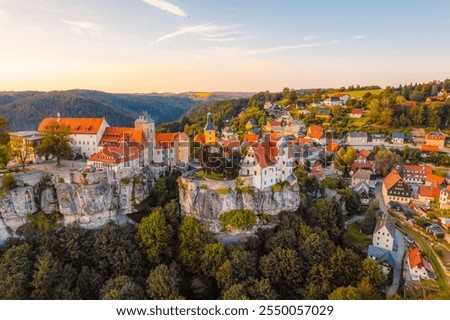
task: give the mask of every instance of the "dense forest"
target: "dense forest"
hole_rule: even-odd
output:
[[[68,91],[38,92],[0,92],[0,115],[6,118],[12,130],[36,130],[39,123],[44,117],[55,116],[59,112],[64,117],[105,117],[110,126],[133,126],[135,120],[141,111],[147,111],[157,123],[177,119],[187,112],[190,108],[200,102],[187,96],[167,95],[150,95],[116,94],[86,90],[72,90]]]
[[[109,224],[99,230],[86,230],[75,226],[61,227],[58,214],[49,215],[39,214],[29,217],[29,222],[20,229],[21,239],[12,239],[0,250],[0,299],[327,299],[374,299],[383,298],[382,291],[386,281],[375,261],[366,258],[345,245],[343,238],[343,218],[341,206],[334,199],[311,196],[320,193],[322,186],[313,178],[302,176],[302,205],[296,213],[282,213],[277,217],[278,225],[272,229],[261,229],[245,242],[225,245],[218,242],[205,226],[192,217],[182,216],[178,205],[175,175],[158,179],[154,187],[145,215],[137,225],[127,224],[123,225]]]

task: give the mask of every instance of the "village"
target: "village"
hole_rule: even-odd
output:
[[[104,118],[75,118],[63,117],[58,113],[56,117],[43,119],[36,130],[9,133],[11,141],[18,141],[27,151],[26,157],[21,160],[32,168],[47,170],[54,161],[47,156],[38,155],[33,149],[42,141],[42,134],[54,123],[69,130],[73,157],[66,165],[55,169],[87,172],[104,171],[151,166],[196,173],[198,177],[206,176],[211,179],[243,179],[249,187],[261,190],[298,184],[296,171],[300,168],[319,181],[343,177],[347,185],[359,196],[362,206],[367,207],[376,202],[378,206],[378,220],[371,236],[371,243],[367,248],[367,255],[377,261],[385,274],[394,278],[389,291],[397,292],[400,276],[409,281],[437,279],[436,264],[448,274],[449,266],[448,257],[442,260],[432,258],[434,269],[423,247],[438,241],[438,245],[448,249],[450,218],[435,214],[450,209],[450,170],[426,163],[414,164],[398,163],[390,168],[384,178],[377,170],[376,151],[419,147],[421,160],[438,153],[450,155],[448,136],[439,131],[425,133],[423,129],[414,129],[411,137],[402,132],[394,132],[390,135],[382,134],[367,134],[362,128],[358,131],[351,131],[340,137],[335,137],[333,127],[315,124],[307,126],[303,121],[294,119],[293,113],[308,114],[307,110],[297,105],[284,106],[268,101],[263,105],[268,121],[261,127],[255,119],[249,119],[245,125],[245,132],[235,132],[231,119],[219,124],[213,122],[214,115],[210,112],[205,115],[206,123],[203,130],[190,136],[183,132],[156,133],[155,124],[150,115],[143,113],[136,119],[134,127],[110,127]],[[314,117],[327,122],[332,116],[326,107],[345,107],[350,95],[339,94],[313,105],[317,111]],[[215,158],[222,157],[231,161],[226,165],[220,162],[217,166],[205,159],[205,151]],[[239,171],[232,177],[217,173],[218,167],[228,166]],[[348,113],[349,118],[358,119],[364,114],[362,109],[353,108]],[[350,213],[346,226],[362,220],[364,216],[354,216]],[[351,158],[346,155],[349,150],[354,153]],[[431,220],[428,212],[433,212]]]

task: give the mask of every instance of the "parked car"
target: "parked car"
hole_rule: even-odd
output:
[[[414,240],[411,238],[407,236],[405,236],[405,241],[409,243],[410,244],[414,244]]]
[[[72,159],[73,160],[75,161],[78,160],[82,159],[82,155],[78,153],[76,153]]]

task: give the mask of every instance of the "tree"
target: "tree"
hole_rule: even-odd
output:
[[[233,285],[223,292],[223,300],[249,300],[245,286],[241,283]]]
[[[356,253],[349,249],[344,250],[340,247],[336,247],[338,248],[331,254],[329,261],[329,265],[330,271],[332,275],[332,284],[337,287],[344,286],[351,284],[356,284],[356,279],[355,274],[358,274],[361,268],[361,261],[359,257]]]
[[[316,205],[309,209],[307,215],[309,217],[308,224],[312,226],[319,226],[322,230],[327,231],[331,239],[335,240],[339,237],[342,230],[343,218],[342,214],[342,210],[340,206],[334,199],[328,198],[324,198],[317,200]]]
[[[250,279],[248,284],[247,286],[247,290],[248,294],[252,300],[274,300],[278,299],[278,295],[276,291],[275,291],[267,278],[264,278],[259,280],[251,279]]]
[[[378,123],[378,122],[380,118],[381,110],[380,101],[377,99],[372,99],[369,104],[368,107],[368,115],[372,123]]]
[[[43,137],[41,144],[38,145],[37,150],[38,155],[46,155],[44,156],[52,155],[56,156],[57,160],[57,165],[60,166],[60,159],[62,158],[71,157],[72,151],[70,144],[71,141],[69,128],[59,125],[57,121],[52,121],[48,126],[42,133]]]
[[[0,300],[21,300],[29,298],[29,285],[31,281],[33,268],[33,256],[31,247],[27,244],[20,245],[17,245],[10,248],[4,252],[0,260]]]
[[[25,168],[26,162],[29,158],[34,152],[34,149],[31,144],[27,143],[23,138],[16,136],[18,137],[12,137],[9,143],[9,148],[12,156],[16,158],[19,163],[21,164],[23,170]]]
[[[11,158],[10,151],[7,145],[0,145],[0,169],[2,169],[6,167]]]
[[[179,294],[179,280],[178,275],[174,268],[169,268],[166,264],[161,264],[151,271],[147,280],[147,293],[150,298],[156,300],[168,300],[183,299]]]
[[[7,121],[4,117],[0,117],[0,145],[4,145],[8,144],[9,140],[10,140],[9,135],[10,129]]]
[[[201,259],[201,268],[204,273],[210,277],[214,277],[217,272],[219,268],[223,263],[225,259],[225,254],[226,254],[224,246],[220,243],[210,243],[205,246],[204,252]]]
[[[2,184],[2,189],[5,190],[11,190],[17,187],[17,183],[15,178],[13,174],[10,172],[6,172],[3,177]]]
[[[291,249],[286,249],[278,247],[270,253],[260,258],[260,269],[263,277],[267,278],[276,290],[284,298],[294,299],[298,297],[299,292],[303,280],[302,273],[302,265],[297,252]]]
[[[401,163],[401,157],[398,155],[389,150],[379,150],[375,157],[375,169],[378,174],[384,177],[391,172],[391,170]]]
[[[171,257],[173,230],[171,226],[166,221],[162,208],[158,207],[148,216],[142,219],[138,226],[138,237],[140,246],[145,250],[150,261],[158,265],[164,261],[169,261]]]
[[[228,288],[234,284],[241,283],[247,280],[247,279],[256,275],[256,258],[254,254],[240,247],[234,247],[231,251],[229,256],[219,268],[216,274],[216,279],[220,287],[224,289]]]
[[[362,279],[367,278],[368,282],[377,290],[381,291],[386,284],[386,277],[383,273],[381,269],[378,265],[376,261],[370,258],[367,258],[363,260],[361,273],[361,277]]]
[[[131,277],[122,275],[117,276],[117,277],[110,279],[105,283],[101,289],[100,294],[100,299],[105,300],[141,300],[145,298],[144,289],[136,283],[135,283]]]
[[[356,288],[352,286],[349,286],[345,287],[339,287],[334,290],[328,297],[329,300],[360,300],[361,296],[357,288]]]
[[[189,272],[198,274],[201,263],[201,258],[204,252],[205,245],[210,242],[210,235],[205,225],[200,224],[194,217],[185,217],[179,229],[178,235],[180,243],[179,248],[179,260],[184,268]]]

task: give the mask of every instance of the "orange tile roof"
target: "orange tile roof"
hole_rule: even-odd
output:
[[[355,172],[360,169],[369,169],[369,170],[373,168],[373,163],[367,162],[369,163],[360,163],[356,162],[352,164],[352,171]]]
[[[445,136],[439,132],[432,132],[426,135],[426,140],[432,140],[445,141]]]
[[[117,164],[134,160],[140,157],[140,154],[142,150],[139,145],[135,145],[131,144],[129,145],[125,143],[120,143],[116,145],[104,147],[103,149],[96,153],[92,155],[89,159],[89,161],[93,161],[111,163]]]
[[[407,164],[403,165],[403,169],[406,171],[414,171],[423,172],[426,174],[432,174],[432,169],[430,166],[426,165],[405,165]]]
[[[272,126],[281,126],[281,122],[276,120],[272,121],[269,121],[269,125]]]
[[[142,130],[137,129],[133,128],[113,127],[107,127],[99,144],[114,143],[118,143],[126,140],[133,141],[143,144],[145,143],[144,135]]]
[[[445,179],[442,177],[438,176],[434,174],[428,174],[426,178],[427,181],[434,183],[434,182],[440,185],[443,183],[444,183]]]
[[[420,149],[421,149],[422,152],[437,152],[439,151],[439,147],[436,145],[430,145],[422,144]]]
[[[306,143],[310,143],[312,141],[311,138],[312,137],[306,136],[300,136],[300,138],[299,136],[297,140],[298,142],[298,143],[302,144]]]
[[[198,142],[202,145],[204,145],[206,140],[205,139],[205,135],[200,133],[198,134],[194,137],[194,141],[197,142]]]
[[[423,261],[422,255],[417,247],[415,247],[409,252],[408,256],[410,268],[412,269],[416,267],[422,268],[424,266]]]
[[[52,122],[57,122],[61,126],[67,127],[70,131],[71,134],[97,134],[105,118],[59,118],[55,118],[49,117],[43,119],[40,123],[38,127],[38,131],[42,132],[46,130]]]
[[[437,198],[439,198],[440,194],[440,189],[437,185],[437,183],[433,183],[433,185],[431,186],[421,185],[419,188],[419,194],[424,197]]]
[[[340,93],[338,94],[337,94],[334,96],[340,98],[346,95],[348,94]]]
[[[188,140],[188,138],[186,134],[182,132],[181,133],[177,132],[179,133],[159,133],[155,134],[156,146],[157,149],[163,149],[170,148],[174,147],[174,141],[179,138],[182,140]],[[203,137],[204,139],[204,134]]]
[[[372,153],[370,150],[369,150],[363,149],[359,151],[357,155],[358,159],[359,157],[366,158]]]
[[[315,125],[311,126],[308,129],[308,133],[317,132],[323,133],[323,128],[319,126]]]
[[[399,174],[397,170],[394,169],[385,177],[383,182],[387,190],[391,189],[398,181],[402,180],[402,178]]]
[[[258,135],[254,134],[244,134],[243,139],[242,141],[245,142],[256,142],[258,139]]]
[[[358,108],[353,108],[350,113],[353,114],[355,114],[362,115],[363,111],[362,109]]]
[[[334,142],[330,142],[326,147],[326,150],[329,151],[334,152],[338,151],[339,147],[339,144],[338,144]]]

